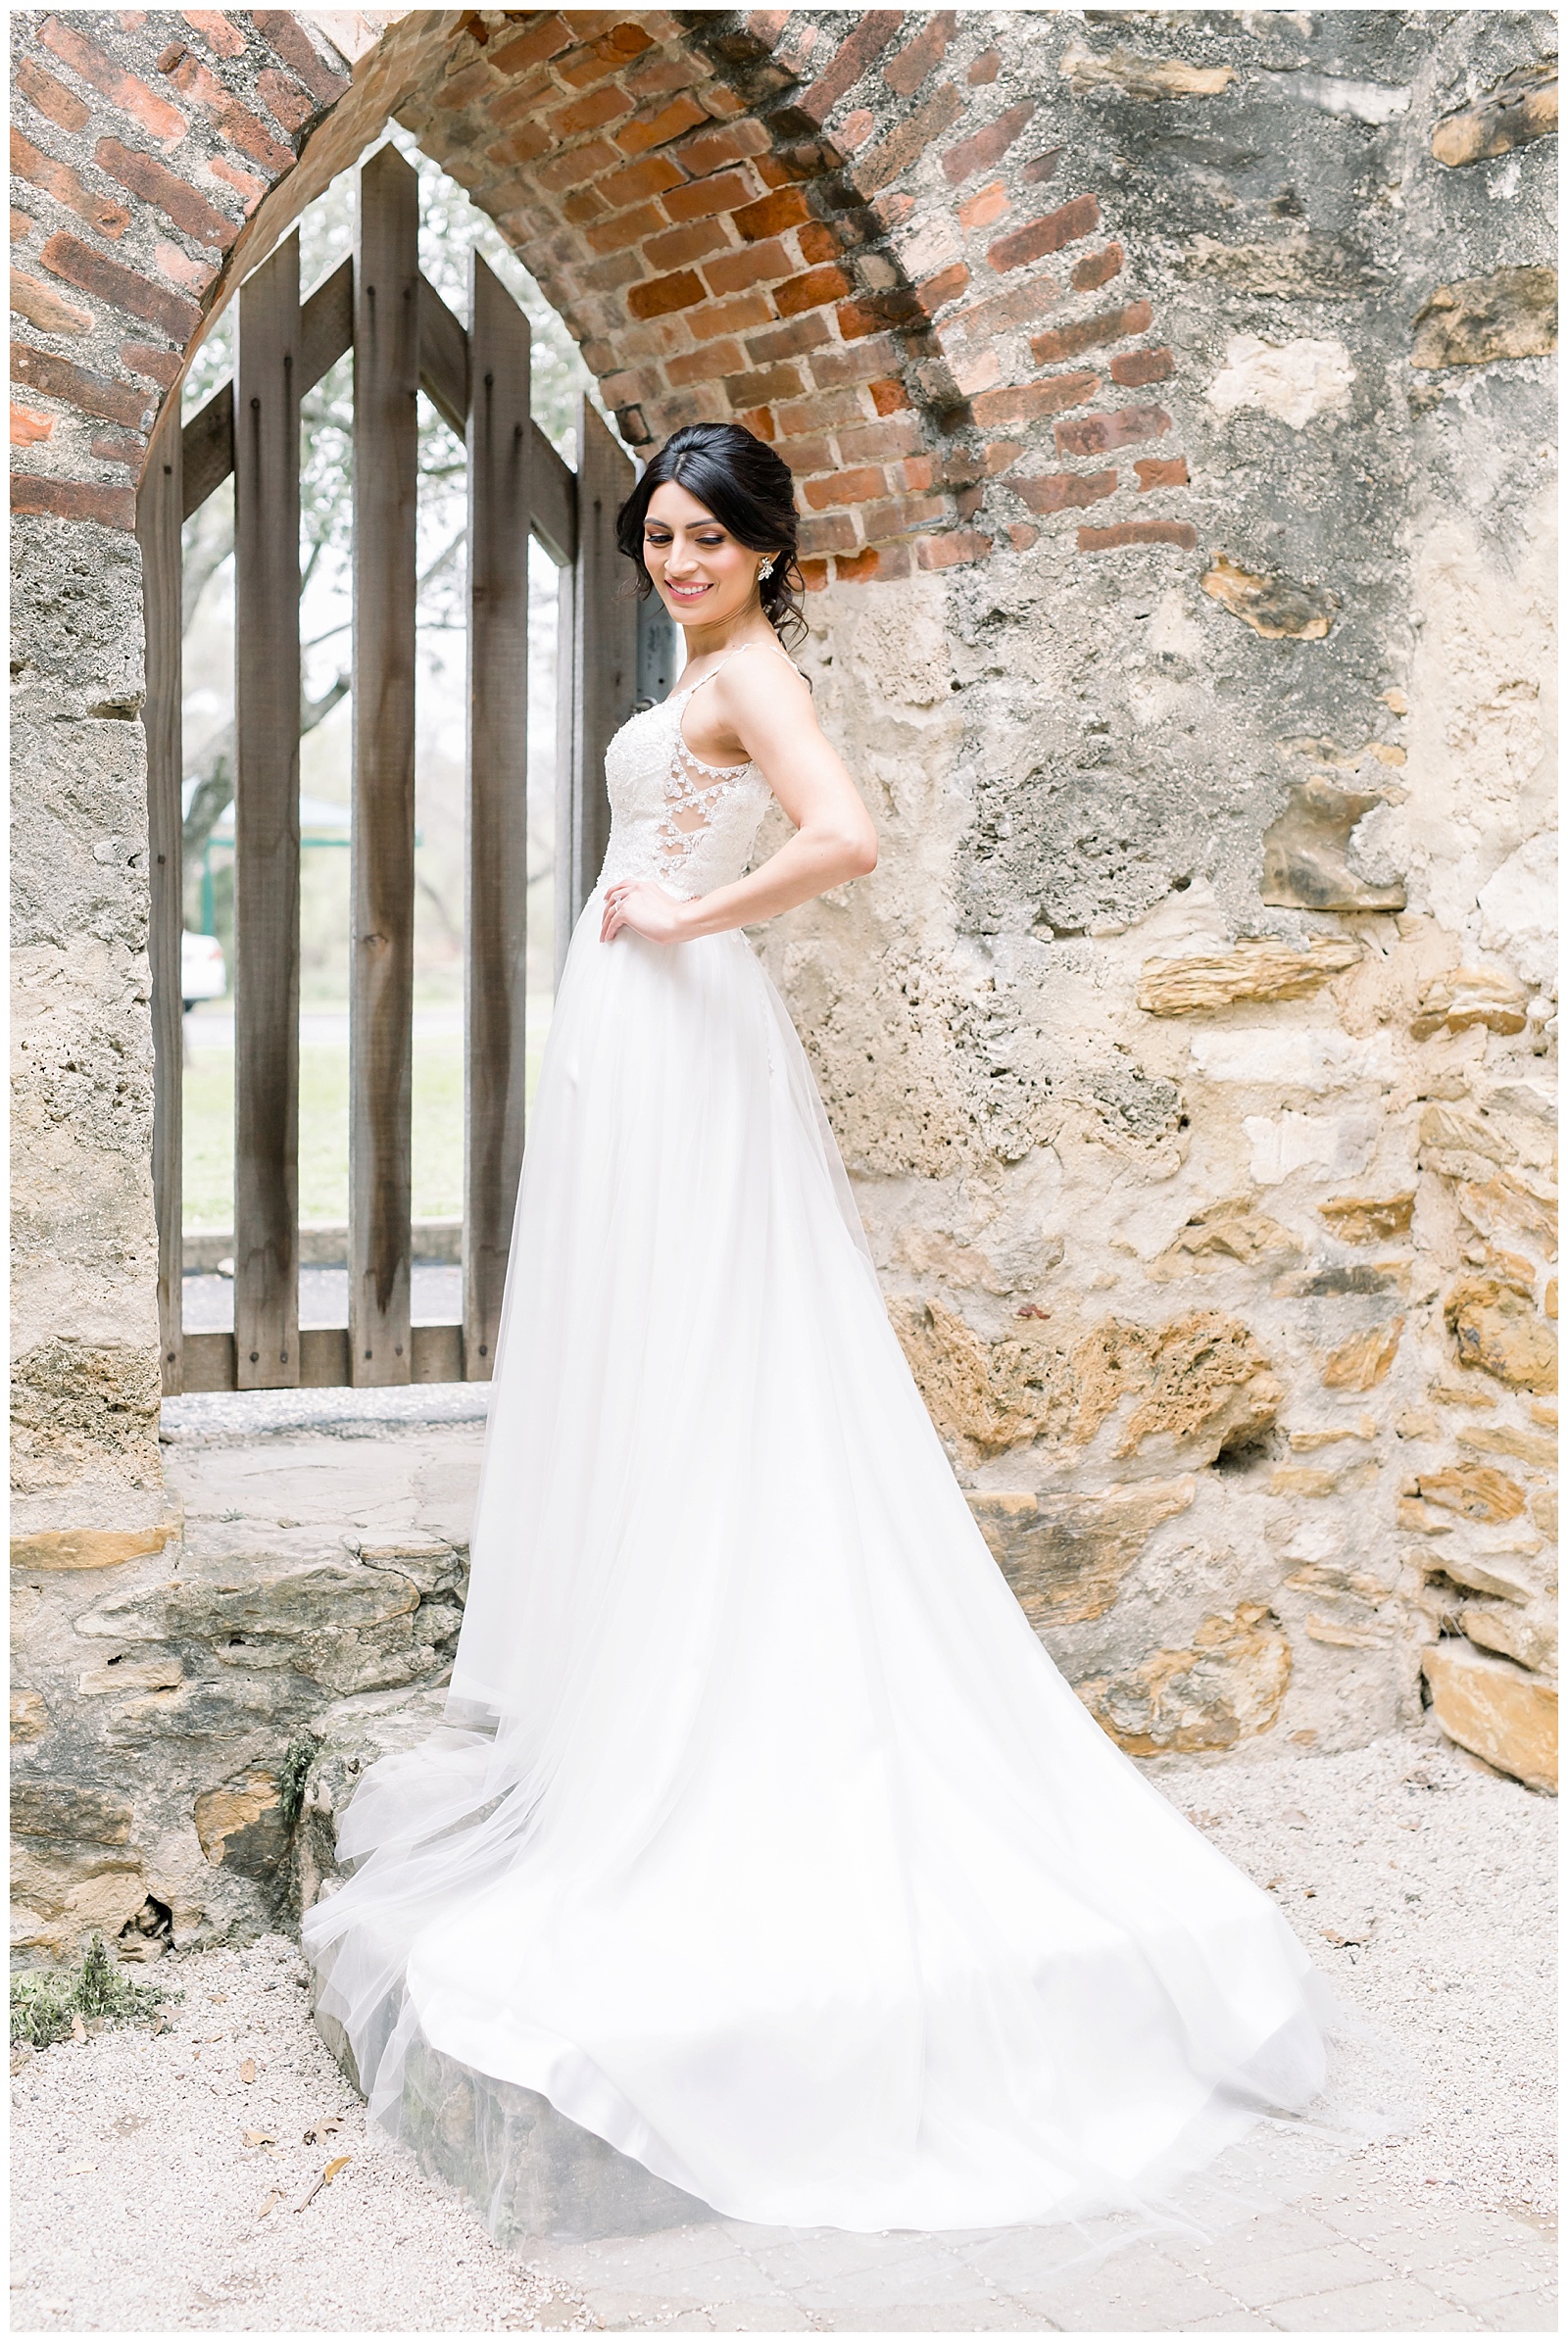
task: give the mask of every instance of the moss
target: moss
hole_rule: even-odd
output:
[[[101,1936],[95,1932],[78,1967],[69,1972],[27,1972],[11,1978],[10,2038],[13,2045],[27,2044],[40,2050],[68,2036],[73,2028],[73,2020],[126,2023],[148,2020],[165,2001],[181,1996],[154,1987],[134,1983],[123,1976],[110,1956]]]

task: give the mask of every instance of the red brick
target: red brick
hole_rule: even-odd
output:
[[[921,105],[905,117],[858,161],[854,175],[858,188],[868,197],[891,183],[963,114],[966,102],[955,85],[942,81]]]
[[[960,335],[972,344],[1014,329],[1052,307],[1059,297],[1059,286],[1050,277],[1038,276],[1004,294],[972,305],[946,320],[940,332],[944,347],[949,347],[953,338]]]
[[[1054,473],[1032,478],[1009,478],[1007,485],[1018,494],[1032,511],[1042,515],[1068,510],[1084,508],[1114,494],[1118,476],[1113,469],[1086,475],[1066,472]]]
[[[15,341],[11,353],[11,379],[72,406],[84,415],[124,425],[148,428],[157,403],[147,393],[82,369],[63,358]]]
[[[96,460],[120,464],[134,474],[139,472],[146,448],[146,440],[140,436],[119,439],[101,435],[94,438],[90,445],[90,453]]]
[[[489,51],[489,62],[494,70],[504,74],[514,75],[553,58],[573,46],[575,36],[560,15],[547,17],[502,47]]]
[[[70,520],[85,520],[127,532],[135,526],[135,489],[13,473],[11,484],[11,509],[14,513],[50,515]]]
[[[348,79],[319,57],[295,16],[287,12],[254,11],[250,20],[269,45],[320,105],[331,104],[348,86]]]
[[[750,174],[737,171],[691,182],[669,190],[662,200],[672,220],[692,220],[721,213],[735,213],[752,202],[756,188]]]
[[[868,382],[885,375],[901,362],[902,350],[889,334],[864,341],[860,347],[823,350],[810,360],[812,379],[820,388],[832,388]]]
[[[649,318],[695,306],[706,298],[705,288],[700,277],[690,270],[677,272],[634,286],[627,295],[627,308],[632,316],[639,318]]]
[[[795,400],[803,395],[805,387],[797,368],[786,364],[764,368],[754,368],[743,372],[739,366],[731,369],[734,379],[725,385],[732,399],[749,397],[756,403],[776,406],[782,401]]]
[[[177,143],[188,127],[187,119],[179,110],[120,66],[71,24],[52,15],[38,27],[37,40],[87,82],[168,147]]]
[[[633,250],[611,254],[576,270],[576,283],[582,291],[594,293],[613,292],[642,278],[645,273],[640,254]]]
[[[257,116],[237,101],[208,69],[186,52],[168,75],[174,86],[206,112],[221,138],[276,176],[291,167],[295,159],[292,148],[278,143]]]
[[[168,220],[194,238],[224,252],[238,232],[237,224],[221,214],[176,173],[140,149],[130,149],[115,138],[100,138],[95,151],[95,162],[112,177],[162,212]]]
[[[1038,335],[1031,340],[1031,352],[1036,364],[1061,363],[1097,346],[1147,331],[1153,320],[1149,302],[1139,300]]]
[[[687,88],[703,79],[704,68],[702,63],[683,49],[672,52],[656,50],[645,53],[626,68],[620,76],[622,84],[642,101]]]
[[[639,447],[651,444],[655,436],[646,421],[640,407],[633,406],[615,412],[615,418],[622,438],[630,446]]]
[[[591,186],[572,191],[562,200],[560,207],[563,218],[576,225],[603,220],[607,208],[598,191]],[[663,223],[663,213],[656,206],[651,208],[660,223]]]
[[[840,429],[837,436],[841,459],[846,462],[886,462],[910,456],[919,446],[919,424],[912,415],[895,421],[880,420],[865,422]]]
[[[775,288],[772,298],[781,316],[792,316],[841,298],[851,292],[850,280],[840,268],[831,266],[814,269],[791,279]]]
[[[699,104],[688,94],[684,93],[654,115],[641,117],[614,133],[614,142],[626,156],[633,157],[669,142],[708,119]],[[689,148],[682,150],[680,160],[683,168],[694,171]],[[738,152],[725,159],[738,159]]]
[[[275,69],[269,69],[258,74],[256,86],[258,94],[276,122],[291,136],[301,129],[318,109],[312,95],[290,76]]]
[[[486,61],[480,59],[450,74],[433,94],[432,103],[440,110],[453,113],[463,112],[473,100],[494,88],[494,73]]]
[[[590,249],[598,254],[641,244],[647,238],[668,225],[662,208],[656,204],[648,204],[615,214],[608,220],[597,220],[585,229],[585,240]]]
[[[693,382],[714,380],[726,375],[738,375],[744,364],[740,346],[733,341],[721,340],[670,360],[665,368],[670,385],[681,388]]]
[[[644,258],[650,268],[664,270],[688,265],[717,251],[734,249],[723,219],[691,222],[650,238],[642,246]]]
[[[235,28],[221,12],[182,10],[182,20],[200,35],[215,54],[226,58],[233,58],[244,54],[246,46],[244,35]]]
[[[201,258],[195,258],[166,239],[159,239],[154,246],[154,257],[161,276],[198,295],[206,291],[219,272],[219,263]]]
[[[946,151],[942,158],[943,169],[951,184],[956,186],[978,171],[992,169],[1022,132],[1034,116],[1037,101],[1026,98],[999,115],[994,121]]]
[[[819,124],[839,102],[891,43],[905,20],[903,11],[868,11],[861,15],[855,29],[838,47],[825,71],[794,103]]]
[[[1167,377],[1174,371],[1174,357],[1167,347],[1119,354],[1112,359],[1109,369],[1113,380],[1120,386],[1141,387]]]
[[[906,489],[922,493],[931,490],[936,485],[936,465],[934,460],[926,456],[917,456],[906,461],[900,467],[903,486]]]
[[[628,62],[653,46],[652,37],[638,25],[622,21],[600,38],[556,60],[555,70],[562,80],[574,87],[588,86],[618,71]]]
[[[781,323],[768,332],[754,337],[746,343],[747,358],[758,366],[770,364],[782,359],[801,355],[828,340],[828,329],[824,320],[816,313],[806,313]]]
[[[535,121],[522,124],[484,150],[488,159],[504,169],[526,166],[537,161],[552,150],[553,143],[544,127]]]
[[[877,415],[883,415],[908,408],[911,404],[902,382],[891,379],[871,380],[868,387]]]
[[[755,40],[770,51],[775,48],[788,21],[790,11],[786,9],[770,10],[755,9],[747,12],[745,20],[746,31]]]
[[[550,161],[540,164],[535,174],[539,184],[552,192],[558,192],[596,177],[619,160],[615,153],[605,141],[593,141],[555,156]],[[630,202],[659,189],[640,186],[617,200]],[[622,181],[631,173],[622,171],[614,175]],[[609,194],[607,185],[607,199],[614,203],[617,198]],[[647,171],[647,165],[636,168]]]
[[[35,224],[28,215],[12,205],[10,212],[10,239],[13,245],[29,241],[34,231]]]
[[[984,453],[985,469],[988,476],[994,476],[1006,470],[1023,452],[1023,441],[1005,439],[988,443]]]
[[[824,560],[803,559],[797,563],[807,592],[824,591],[828,582],[828,562]]]
[[[835,312],[841,337],[846,342],[881,335],[891,327],[906,326],[923,319],[916,296],[910,291],[847,301]]]
[[[882,555],[873,548],[858,554],[838,556],[834,564],[835,577],[838,582],[868,583],[877,576]]]
[[[913,196],[904,191],[884,191],[877,196],[869,207],[872,216],[884,232],[892,232],[904,224],[913,214],[916,208]]]
[[[1060,146],[1045,150],[1026,164],[1020,173],[1022,184],[1042,184],[1054,177],[1063,150]]]
[[[1122,523],[1100,527],[1081,526],[1076,534],[1080,552],[1101,552],[1141,545],[1168,545],[1187,550],[1195,549],[1198,541],[1195,527],[1189,522],[1148,521]]]
[[[803,555],[833,553],[858,549],[859,541],[853,519],[847,513],[831,512],[803,518],[799,528],[799,543]]]
[[[1041,531],[1032,524],[1012,522],[1007,524],[1007,533],[1013,549],[1020,552],[1027,550],[1040,539]]]
[[[490,100],[485,112],[492,126],[499,129],[513,124],[534,122],[542,104],[548,103],[559,96],[555,86],[545,75],[532,75],[521,81],[509,84]]]
[[[1156,407],[1136,407],[1116,412],[1101,414],[1055,424],[1054,435],[1058,452],[1064,455],[1091,456],[1163,434],[1172,427],[1170,415]]]
[[[57,275],[90,295],[160,328],[178,344],[188,340],[201,315],[197,307],[61,231],[51,236],[41,252],[41,263]]]
[[[771,411],[765,408],[751,410],[737,413],[734,419],[758,437],[771,442],[776,436]]]
[[[762,167],[777,160],[768,155],[769,135],[762,123],[752,117],[720,127],[710,127],[682,141],[676,159],[692,176],[701,176],[750,158],[755,162],[767,184],[777,183]]]
[[[969,268],[959,261],[920,284],[917,289],[920,306],[928,316],[934,317],[938,311],[959,297],[970,281]]]
[[[1001,68],[1000,53],[993,47],[977,57],[970,67],[966,77],[971,86],[990,85],[999,77]]]
[[[755,162],[759,176],[769,187],[808,182],[829,173],[837,162],[830,162],[828,152],[819,143],[794,144],[781,152],[759,155]]]
[[[994,539],[973,530],[956,530],[942,535],[925,537],[919,540],[916,550],[920,567],[927,570],[941,570],[951,566],[968,564],[988,558],[993,548]]]
[[[222,156],[211,158],[207,166],[211,173],[241,194],[247,218],[267,191],[269,182],[239,169]]]
[[[919,32],[883,66],[882,78],[897,95],[907,98],[912,95],[944,57],[957,23],[957,12],[944,11],[933,14]]]
[[[813,220],[796,230],[796,239],[803,261],[811,266],[822,265],[843,255],[844,245],[838,234],[827,224]]]
[[[780,435],[799,434],[843,424],[858,424],[866,419],[858,389],[853,386],[824,391],[818,390],[801,397],[792,405],[777,408]]]
[[[1141,492],[1164,488],[1190,485],[1188,469],[1185,458],[1177,457],[1169,459],[1144,459],[1135,462],[1134,468],[1139,480]]]
[[[1010,200],[1004,180],[999,178],[989,183],[956,207],[958,222],[966,230],[989,225],[1010,209]]]
[[[600,128],[632,111],[632,100],[617,87],[608,85],[576,99],[556,113],[545,118],[546,126],[555,137],[565,138]],[[617,133],[614,142],[623,153],[640,152],[641,148],[627,148],[623,134]]]
[[[689,313],[683,320],[694,337],[707,340],[722,334],[745,331],[770,318],[772,314],[766,297],[751,290],[733,298],[716,302],[701,312]]]
[[[791,185],[775,191],[733,212],[734,222],[742,237],[751,243],[783,232],[812,218],[809,209],[798,186]]]
[[[38,111],[65,130],[77,132],[90,121],[90,109],[32,58],[23,57],[15,70],[14,89]]]
[[[956,510],[961,519],[973,518],[982,507],[984,496],[984,488],[978,484],[958,492],[955,499]]]
[[[940,523],[947,517],[947,504],[941,495],[893,497],[883,504],[860,508],[858,515],[866,541],[872,542]]]
[[[838,470],[826,478],[808,481],[803,490],[807,502],[817,510],[869,503],[888,494],[888,484],[883,470],[875,466],[861,466]]]
[[[1085,256],[1072,268],[1070,279],[1073,290],[1081,292],[1097,290],[1120,272],[1125,257],[1120,243],[1112,242],[1099,253]]]
[[[1099,223],[1099,203],[1094,195],[1084,195],[1029,222],[990,245],[987,256],[993,268],[1002,272],[1023,265],[1048,253],[1054,252],[1093,232]]]
[[[57,290],[19,270],[12,270],[10,290],[10,309],[44,332],[59,337],[85,337],[93,331],[94,319],[91,314],[65,300]]]
[[[774,436],[779,442],[778,451],[797,476],[828,472],[833,469],[835,462],[831,441],[825,434],[787,437],[775,428]]]
[[[744,291],[760,284],[775,282],[794,273],[794,265],[782,243],[776,239],[723,256],[708,264],[705,273],[711,290],[716,294]]]
[[[666,155],[651,155],[635,163],[624,165],[612,172],[602,182],[601,191],[612,208],[619,208],[664,194],[668,190],[684,183],[682,172]]]
[[[180,353],[132,342],[122,343],[120,356],[126,366],[166,389],[172,388],[180,373],[182,361]]]
[[[971,400],[971,412],[984,428],[996,424],[1027,422],[1084,402],[1102,387],[1098,374],[1085,370],[1047,378],[1034,384],[1007,386],[985,392]],[[1062,452],[1091,453],[1099,449],[1090,447],[1069,450],[1063,445]],[[1058,445],[1062,445],[1060,431],[1071,426],[1057,426]]]
[[[31,445],[46,440],[52,433],[55,417],[13,404],[10,411],[10,437],[12,445]]]
[[[16,175],[37,187],[89,223],[105,238],[118,239],[129,222],[130,213],[116,200],[93,192],[84,186],[78,174],[64,163],[34,147],[14,125],[11,131],[11,168]]]

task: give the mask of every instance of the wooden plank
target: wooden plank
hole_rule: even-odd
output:
[[[411,1372],[412,1011],[414,911],[416,437],[419,339],[417,178],[397,150],[387,145],[361,170],[355,315],[353,747],[349,1315],[352,1379],[357,1387],[406,1383]]]
[[[412,1380],[416,1383],[449,1383],[464,1380],[465,1329],[457,1323],[418,1323],[412,1327]]]
[[[298,397],[305,397],[351,346],[353,322],[353,266],[347,259],[309,296],[302,309],[297,362]],[[183,477],[181,518],[188,518],[233,469],[233,384],[225,382],[183,428]]]
[[[183,1339],[183,1388],[184,1392],[230,1391],[236,1389],[235,1337],[230,1331],[191,1333]]]
[[[297,1209],[299,921],[299,247],[292,235],[242,285],[239,297],[239,346],[235,406],[235,1326],[237,1386],[242,1389],[288,1387],[298,1383]]]
[[[574,825],[574,757],[575,718],[572,682],[574,669],[575,579],[570,570],[559,579],[557,613],[555,797],[553,918],[554,986],[560,988],[574,920],[574,860],[571,843]]]
[[[490,1379],[522,1157],[526,1061],[527,891],[528,549],[531,503],[530,334],[527,317],[477,254],[470,261],[471,407],[467,434],[468,511],[467,750],[466,916],[466,1089],[464,1322],[467,1379]]]
[[[614,515],[634,485],[634,467],[585,395],[578,396],[577,554],[573,571],[572,711],[571,800],[568,844],[571,860],[571,919],[573,923],[596,882],[608,840],[611,811],[604,780],[604,757],[611,738],[633,711],[637,668],[636,609],[628,565],[614,543]]]
[[[308,1388],[342,1388],[350,1383],[349,1334],[346,1328],[306,1328],[301,1335],[301,1386]]]
[[[461,440],[466,435],[469,407],[469,348],[468,335],[432,285],[420,274],[418,285],[420,384],[447,424]]]
[[[576,559],[576,476],[536,423],[531,426],[533,498],[531,529],[558,567],[569,566]]]
[[[146,671],[143,718],[147,744],[150,881],[149,946],[155,1071],[153,1179],[158,1244],[158,1300],[163,1392],[172,1396],[182,1390],[182,713],[181,544],[183,440],[177,396],[170,398],[153,436],[137,496],[137,532],[142,563]]]

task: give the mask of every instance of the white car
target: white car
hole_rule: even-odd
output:
[[[198,1000],[221,998],[227,991],[226,967],[220,944],[216,936],[183,931],[181,941],[181,990],[183,1008],[188,1011]]]

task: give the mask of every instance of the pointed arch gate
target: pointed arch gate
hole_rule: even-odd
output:
[[[557,953],[592,885],[608,832],[603,752],[638,692],[638,622],[618,579],[612,516],[635,477],[632,466],[587,399],[579,400],[575,473],[531,419],[529,322],[479,255],[472,255],[466,330],[419,271],[416,173],[390,145],[361,168],[356,251],[301,302],[296,234],[239,286],[236,373],[188,423],[172,397],[154,436],[137,500],[145,593],[159,1299],[164,1391],[489,1379],[523,1147],[527,858],[528,545],[531,534],[561,569],[557,758]],[[298,1305],[300,564],[299,417],[301,400],[348,350],[354,362],[349,1308],[346,1328],[300,1329]],[[466,446],[467,466],[467,742],[466,795],[465,1188],[462,1322],[412,1323],[412,1084],[415,791],[416,396],[421,389]],[[235,485],[234,1332],[183,1334],[181,1319],[182,822],[181,525],[232,471]]]

